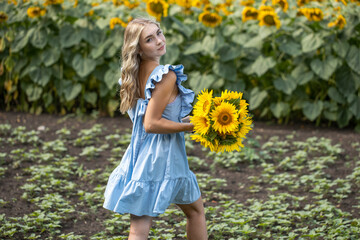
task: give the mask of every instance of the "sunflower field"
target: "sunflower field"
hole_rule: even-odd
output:
[[[162,59],[162,63],[183,64],[190,80],[185,83],[197,93],[204,89],[213,89],[216,95],[225,89],[243,92],[251,113],[257,118],[270,119],[276,118],[281,123],[295,119],[340,126],[353,126],[360,130],[360,4],[359,0],[216,0],[102,0],[5,0],[0,3],[0,108],[35,113],[102,113],[113,115],[118,111],[117,79],[119,75],[119,61],[124,29],[130,20],[139,16],[152,16],[160,22],[167,39],[167,53]]]

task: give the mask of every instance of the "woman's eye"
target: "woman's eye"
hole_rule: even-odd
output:
[[[162,34],[162,31],[160,31],[159,30],[158,35]]]
[[[151,41],[151,38],[148,38],[146,41],[147,43]]]

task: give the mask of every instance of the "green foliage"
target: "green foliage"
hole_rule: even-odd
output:
[[[292,0],[287,13],[277,9],[281,24],[281,28],[260,26],[257,21],[248,21],[244,22],[241,18],[244,7],[235,1],[231,7],[232,14],[222,17],[222,24],[215,28],[208,28],[198,21],[199,9],[192,8],[189,15],[185,15],[179,6],[175,4],[170,5],[168,17],[161,18],[161,24],[167,38],[167,54],[162,59],[162,63],[183,64],[189,77],[188,85],[197,93],[204,88],[212,88],[218,92],[224,89],[243,91],[250,104],[250,108],[255,116],[267,119],[276,118],[281,122],[298,119],[320,122],[336,123],[340,127],[355,125],[360,126],[360,56],[359,23],[360,7],[354,1],[343,7],[341,2],[332,1],[309,5],[319,7],[326,17],[321,22],[309,21],[303,16],[297,16],[299,8]],[[61,5],[49,5],[44,16],[30,19],[26,14],[28,8],[35,5],[35,2],[19,2],[16,6],[5,1],[0,4],[9,18],[3,23],[0,31],[1,67],[5,71],[0,75],[1,107],[10,110],[17,110],[39,113],[43,112],[56,113],[101,111],[113,115],[119,104],[117,97],[117,80],[119,76],[119,60],[124,30],[120,25],[111,30],[109,25],[111,17],[119,17],[125,19],[130,16],[134,17],[143,14],[146,7],[143,0],[138,8],[130,9],[123,5],[115,7],[111,2],[104,2],[94,9],[89,1],[81,1],[77,7],[73,7],[71,1],[66,1]],[[336,11],[335,6],[342,6],[341,14],[347,19],[344,29],[327,27]],[[256,1],[254,7],[260,7],[260,1]],[[90,9],[96,13],[89,14]]]
[[[360,220],[352,215],[353,210],[357,211],[360,205],[347,207],[352,211],[346,211],[342,208],[350,197],[356,199],[360,185],[360,160],[356,157],[345,162],[347,175],[341,178],[334,176],[329,172],[345,154],[341,144],[333,144],[328,138],[311,137],[303,141],[296,140],[296,132],[285,137],[273,136],[265,141],[260,137],[248,138],[245,143],[246,147],[240,152],[231,152],[204,154],[205,158],[189,155],[189,164],[196,174],[205,204],[205,209],[209,239],[358,239],[360,235]],[[22,195],[20,199],[0,199],[0,206],[6,208],[13,206],[11,201],[28,206],[31,211],[18,217],[12,217],[6,214],[0,214],[0,239],[128,239],[130,216],[107,212],[102,218],[100,231],[84,235],[77,232],[69,232],[68,226],[82,220],[87,220],[87,216],[102,213],[103,195],[108,177],[119,161],[131,137],[130,130],[124,132],[116,131],[110,134],[103,134],[103,125],[95,124],[92,128],[74,129],[62,128],[56,132],[55,138],[46,141],[39,137],[35,145],[32,138],[27,136],[39,135],[22,127],[13,127],[8,124],[0,124],[0,136],[7,139],[3,142],[6,152],[0,153],[0,178],[4,177],[9,169],[16,168],[21,186]],[[160,218],[155,218],[148,239],[185,239],[186,218],[180,209],[172,204]],[[210,173],[210,169],[221,173],[228,169],[241,175],[246,174],[251,182],[217,175]],[[107,161],[109,165],[101,168],[89,168],[85,165],[90,162],[83,159],[82,155],[89,157],[90,161]],[[75,145],[75,141],[69,137],[71,131],[83,141],[87,137],[86,143]],[[238,191],[246,195],[246,199],[239,200],[230,194]],[[360,142],[353,142],[351,146],[360,155]],[[188,144],[189,151],[197,151],[199,146],[192,143]],[[78,148],[74,156],[69,156],[69,148]],[[101,156],[96,153],[112,148]],[[257,175],[251,174],[253,170],[259,171]],[[230,181],[236,181],[234,185],[230,186]],[[191,134],[186,134],[188,142]]]

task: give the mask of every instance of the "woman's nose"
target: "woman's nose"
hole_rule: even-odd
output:
[[[156,40],[157,42],[155,43],[160,44],[162,41],[163,40],[159,37],[157,37]]]

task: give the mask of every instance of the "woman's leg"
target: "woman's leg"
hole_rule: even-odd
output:
[[[196,202],[189,204],[177,204],[182,210],[185,214],[187,218],[187,228],[186,226],[188,240],[206,240],[208,239],[207,232],[205,215],[204,208],[201,196]]]
[[[130,232],[128,240],[147,240],[151,226],[152,222],[152,217],[148,216],[139,216],[131,215],[130,220]]]

